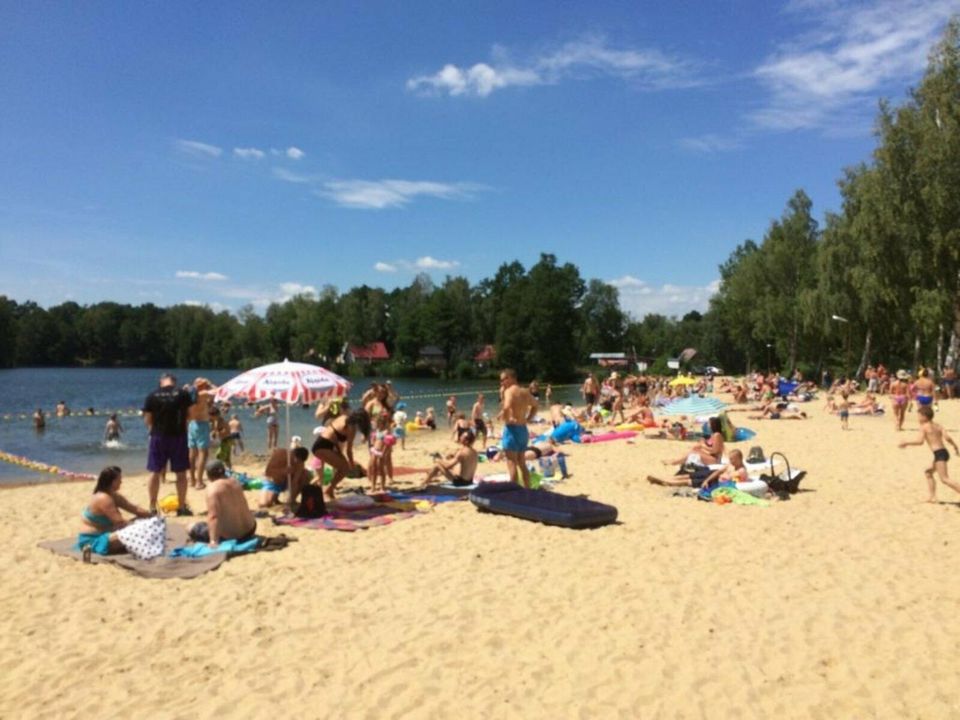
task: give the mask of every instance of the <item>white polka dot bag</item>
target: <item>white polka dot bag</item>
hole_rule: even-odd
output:
[[[139,519],[117,531],[117,537],[127,550],[135,557],[142,560],[148,560],[164,555],[166,539],[166,520],[158,515],[149,518]]]

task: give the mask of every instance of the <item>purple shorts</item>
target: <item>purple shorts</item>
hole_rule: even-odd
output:
[[[183,472],[189,468],[189,456],[186,435],[171,436],[161,435],[150,435],[147,464],[147,470],[151,472],[163,472],[169,460],[170,470],[174,472]]]

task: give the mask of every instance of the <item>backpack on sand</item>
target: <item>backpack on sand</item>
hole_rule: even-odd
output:
[[[323,492],[323,488],[319,486],[311,484],[305,484],[301,491],[301,499],[295,515],[300,518],[311,519],[323,517],[327,514]]]

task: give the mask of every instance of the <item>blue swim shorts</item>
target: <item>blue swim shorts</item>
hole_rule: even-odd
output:
[[[188,425],[188,448],[207,449],[210,445],[210,433],[211,427],[209,421],[201,421],[191,420]]]
[[[920,406],[928,406],[932,404],[934,399],[932,396],[921,395],[917,395],[916,398],[917,404]]]
[[[502,437],[502,447],[505,452],[521,452],[525,451],[528,445],[529,435],[527,425],[507,424],[503,426]]]

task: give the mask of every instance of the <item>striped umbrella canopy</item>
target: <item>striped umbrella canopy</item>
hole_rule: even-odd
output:
[[[294,404],[309,403],[328,397],[342,397],[350,390],[351,383],[333,372],[312,364],[290,362],[286,358],[283,362],[261,366],[244,372],[220,386],[215,395],[215,400],[226,400],[232,397],[242,397],[250,401],[258,401],[276,399],[288,405]]]
[[[713,415],[719,413],[727,407],[727,404],[715,398],[696,396],[675,401],[665,406],[661,411],[665,415],[689,415],[696,416]]]

